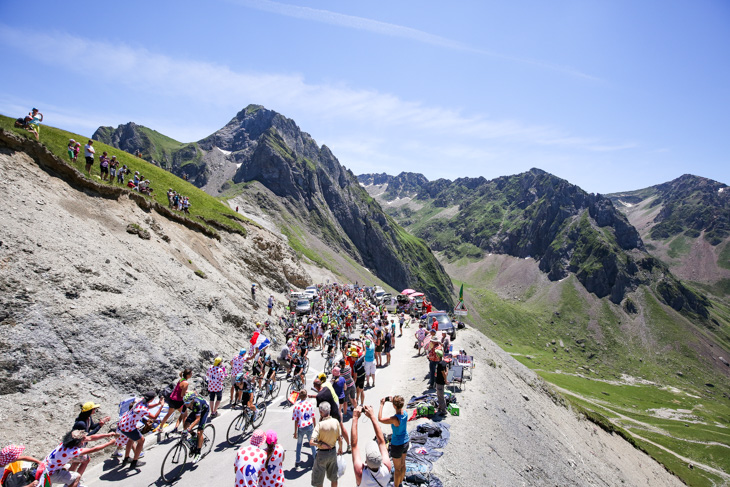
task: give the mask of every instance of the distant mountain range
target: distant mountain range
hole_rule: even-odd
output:
[[[522,258],[531,257],[537,260],[540,268],[553,281],[561,280],[572,272],[588,291],[617,303],[623,300],[627,291],[635,290],[639,284],[653,284],[664,302],[679,310],[687,310],[707,317],[707,301],[677,280],[665,265],[647,252],[638,232],[607,197],[587,193],[578,187],[539,169],[533,169],[525,173],[488,180],[481,178],[460,178],[453,181],[443,179],[428,181],[422,174],[402,173],[396,176],[381,174],[362,174],[357,179],[387,208],[387,212],[413,233],[427,241],[433,250],[443,252],[449,260],[464,257],[478,258],[487,253],[499,253]]]

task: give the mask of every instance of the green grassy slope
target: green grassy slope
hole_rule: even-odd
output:
[[[713,343],[714,354],[727,355],[730,350],[728,315],[722,306],[713,307],[711,318],[718,323],[715,330],[693,322],[659,301],[649,287],[641,286],[630,295],[637,308],[637,313],[627,313],[623,307],[587,293],[574,276],[558,282],[546,282],[542,276],[533,283],[522,282],[520,290],[506,296],[501,280],[502,273],[509,273],[509,265],[517,266],[524,274],[524,260],[500,256],[490,265],[466,258],[446,266],[449,274],[462,276],[470,315],[467,320],[525,365],[533,369],[549,382],[563,389],[563,394],[571,402],[592,412],[596,420],[624,430],[628,438],[661,462],[690,485],[705,486],[722,484],[723,477],[699,466],[704,465],[730,474],[730,430],[726,427],[730,419],[730,383],[727,371],[720,370],[703,355],[709,341]],[[687,458],[694,464],[693,469],[679,456]]]
[[[84,145],[90,138],[47,125],[42,125],[40,133],[40,142],[54,154],[74,167],[88,177],[98,182],[100,175],[98,161],[98,157],[103,151],[107,151],[110,156],[116,155],[121,165],[125,164],[133,172],[138,171],[149,180],[154,191],[153,199],[163,206],[168,206],[166,193],[169,188],[189,197],[191,202],[190,217],[210,227],[223,226],[229,227],[241,232],[246,232],[239,222],[244,219],[235,212],[215,198],[163,169],[118,149],[101,142],[94,142],[97,157],[90,175],[84,172],[83,146],[76,164],[70,162],[67,153],[68,140],[72,138]],[[27,131],[13,127],[14,119],[0,115],[0,128],[29,138],[34,141],[34,136]]]

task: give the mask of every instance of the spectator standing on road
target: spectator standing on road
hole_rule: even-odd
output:
[[[447,354],[450,352],[451,342],[450,338],[448,335],[446,330],[442,330],[441,344],[443,349],[444,353]]]
[[[236,476],[234,487],[240,487],[259,486],[259,480],[264,468],[267,457],[266,453],[257,446],[250,445],[246,445],[239,450],[234,461],[234,471]]]
[[[329,402],[322,402],[319,406],[320,416],[320,420],[315,427],[312,439],[317,448],[317,451],[313,468],[311,485],[314,487],[323,487],[325,475],[331,483],[331,487],[337,487],[338,483],[338,478],[337,455],[342,453],[342,432],[339,421],[330,416],[331,409]]]
[[[85,170],[89,178],[91,177],[91,169],[94,163],[94,158],[95,150],[93,146],[93,140],[88,140],[87,144],[84,146],[85,166]]]
[[[388,485],[390,478],[391,463],[383,433],[371,407],[357,407],[353,414],[353,419],[351,427],[353,467],[357,486],[366,487],[384,487]],[[358,428],[359,418],[362,413],[372,422],[376,438],[376,444],[370,444],[366,451],[366,460],[364,464],[361,459],[360,451],[358,443]]]
[[[428,389],[433,389],[436,376],[436,369],[438,362],[442,360],[436,353],[437,350],[442,350],[442,346],[434,334],[436,334],[435,330],[431,330],[430,335],[431,333],[430,339],[427,345],[426,350],[429,362],[429,385]],[[443,350],[440,356],[443,357]]]
[[[418,356],[420,356],[423,347],[423,343],[426,337],[427,333],[425,326],[423,323],[419,323],[419,327],[415,334],[416,339],[418,347]]]
[[[155,414],[151,414],[148,410],[162,405],[161,401],[151,403],[156,397],[156,393],[150,390],[144,394],[143,399],[132,406],[120,419],[118,423],[118,431],[120,432],[130,440],[126,446],[125,456],[121,465],[125,465],[129,461],[130,452],[133,444],[135,444],[134,453],[134,457],[130,464],[130,469],[135,469],[139,458],[145,443],[145,439],[137,427],[138,422],[147,416],[153,420],[157,418],[162,410],[161,406]]]
[[[299,393],[297,402],[295,403],[292,418],[295,426],[294,437],[297,441],[295,467],[301,462],[301,451],[304,438],[307,437],[308,443],[312,451],[311,457],[313,461],[316,455],[316,449],[312,440],[312,435],[316,422],[313,405],[307,399],[307,394],[306,389],[302,389]]]
[[[405,464],[406,454],[409,448],[409,435],[407,429],[407,424],[408,418],[404,411],[405,400],[402,396],[381,398],[378,421],[382,423],[391,425],[392,429],[392,435],[390,443],[390,455],[393,460],[394,468],[394,486],[399,487],[405,476],[406,468]],[[383,410],[384,404],[389,401],[392,402],[396,414],[388,418],[383,418]]]
[[[434,352],[439,359],[435,373],[435,378],[438,406],[438,413],[445,416],[447,412],[444,392],[445,386],[448,385],[447,374],[448,366],[443,360],[443,350],[438,349]]]
[[[164,427],[167,420],[175,411],[179,410],[181,414],[178,418],[173,432],[176,432],[181,421],[183,412],[184,398],[187,393],[189,385],[189,380],[192,376],[192,369],[187,368],[179,373],[179,377],[169,397],[168,406],[168,410],[165,416],[158,426],[155,431],[159,431]]]
[[[208,387],[209,398],[211,409],[211,417],[215,417],[218,415],[217,410],[222,399],[222,394],[226,372],[224,367],[220,366],[222,361],[221,357],[216,357],[212,366],[208,370],[206,376]]]
[[[274,430],[267,430],[265,434],[265,443],[263,448],[266,453],[266,459],[264,464],[264,468],[261,473],[261,477],[260,484],[265,487],[283,487],[285,478],[282,467],[285,455],[285,451],[282,445],[278,443],[278,436]]]
[[[375,373],[376,369],[375,358],[375,345],[371,339],[365,339],[365,353],[364,357],[365,373],[366,387],[374,387],[375,385]],[[372,376],[372,386],[370,384],[370,379]]]
[[[365,357],[363,356],[359,357],[357,352],[351,352],[351,357],[355,359],[353,371],[355,376],[356,392],[356,403],[359,402],[360,406],[364,406],[364,390],[366,378]]]

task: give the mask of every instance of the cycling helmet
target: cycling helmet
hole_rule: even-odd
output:
[[[186,404],[190,404],[194,400],[196,395],[195,394],[194,392],[187,392],[183,398],[183,402]]]

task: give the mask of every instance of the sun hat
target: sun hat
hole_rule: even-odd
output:
[[[7,465],[16,461],[17,461],[18,457],[23,453],[26,447],[23,445],[9,445],[0,450],[0,465]]]
[[[148,402],[155,398],[158,395],[153,391],[146,391],[148,392],[144,393],[143,397],[146,402]]]
[[[340,375],[340,369],[339,367],[335,367],[332,371],[332,375],[336,377],[339,377]]]
[[[86,412],[95,409],[99,408],[101,406],[91,401],[84,403],[81,408],[81,412]]]
[[[431,336],[430,341],[433,342],[440,343],[438,339],[434,336]]]
[[[258,429],[253,432],[251,437],[250,440],[250,444],[253,446],[258,446],[263,442],[266,437],[266,435],[263,430],[259,429]]]
[[[214,360],[213,365],[215,366],[219,365],[222,361],[222,358],[220,357],[216,357]]]

